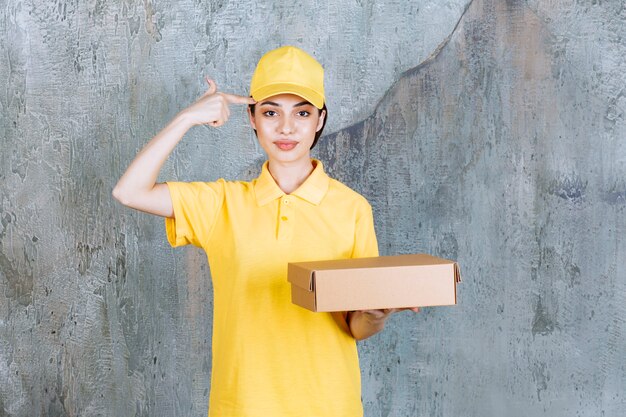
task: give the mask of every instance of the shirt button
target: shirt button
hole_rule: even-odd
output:
[[[281,219],[282,221],[286,221],[289,219],[285,216],[282,216]]]
[[[284,204],[289,204],[289,201],[290,200],[286,199],[282,202],[284,202]]]

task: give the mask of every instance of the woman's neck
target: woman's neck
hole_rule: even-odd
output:
[[[283,163],[278,161],[270,160],[268,166],[269,171],[272,176],[281,190],[287,194],[289,194],[296,190],[308,177],[314,169],[314,162],[309,158],[306,160],[302,160],[295,163]]]

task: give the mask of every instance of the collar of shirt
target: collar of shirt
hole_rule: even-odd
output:
[[[304,182],[291,194],[307,201],[315,205],[319,204],[328,191],[330,179],[324,171],[322,162],[316,159],[312,159],[314,165],[314,169]],[[268,160],[263,164],[261,173],[255,182],[254,187],[257,203],[260,207],[266,204],[285,195],[285,194],[276,183],[268,169]]]

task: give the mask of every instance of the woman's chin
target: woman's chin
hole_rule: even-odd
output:
[[[308,161],[310,158],[310,152],[296,152],[292,151],[283,151],[267,153],[269,159],[277,162],[286,163],[291,163],[299,161]]]

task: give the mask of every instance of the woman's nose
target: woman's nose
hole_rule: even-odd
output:
[[[294,126],[292,118],[287,116],[288,117],[284,117],[280,126],[281,133],[288,134],[293,132],[294,128]]]

